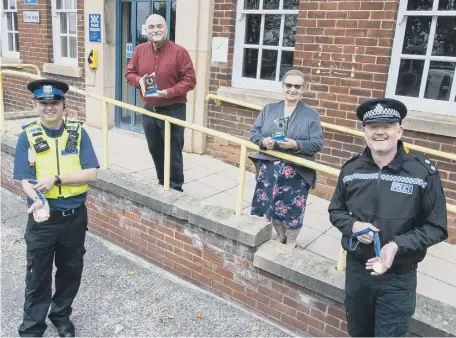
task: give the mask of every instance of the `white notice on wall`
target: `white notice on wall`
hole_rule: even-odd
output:
[[[142,34],[143,36],[147,36],[147,28],[145,24],[143,24],[142,27]]]
[[[40,12],[38,11],[23,11],[23,22],[26,23],[40,23]]]
[[[214,37],[212,40],[212,49],[211,62],[227,62],[228,48],[228,38],[226,37]]]

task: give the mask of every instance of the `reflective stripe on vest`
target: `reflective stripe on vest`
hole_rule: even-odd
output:
[[[66,122],[64,130],[61,136],[57,138],[51,138],[47,136],[40,123],[36,123],[30,124],[24,127],[30,145],[31,151],[35,153],[36,178],[38,181],[42,178],[47,177],[53,177],[56,175],[67,175],[82,170],[79,153],[80,155],[81,131],[78,138],[77,145],[77,152],[68,154],[65,150],[66,144],[69,136],[68,129],[76,129],[79,123]],[[54,186],[48,193],[44,194],[45,198],[55,199],[61,197],[65,198],[79,195],[87,191],[88,185],[84,184],[77,186]],[[50,149],[36,154],[34,147],[36,137],[31,134],[41,132],[40,137],[47,141]]]

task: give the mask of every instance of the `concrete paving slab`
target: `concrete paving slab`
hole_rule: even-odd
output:
[[[149,169],[155,168],[155,164],[151,161],[145,160],[130,160],[132,161],[128,161],[118,162],[117,161],[116,166],[124,168],[129,170],[133,172],[136,172]]]
[[[157,179],[156,169],[154,168],[150,169],[142,170],[136,172],[136,174],[140,175],[149,179]]]
[[[337,262],[338,255],[340,246],[340,242],[335,238],[325,234],[321,234],[316,240],[306,247],[306,249],[314,253],[333,261]]]
[[[237,186],[238,185],[237,181],[231,179],[226,177],[219,173],[217,173],[198,179],[197,181],[214,188],[223,191],[230,189]]]
[[[310,207],[307,211],[307,206],[306,208],[306,212],[304,218],[304,226],[309,227],[322,233],[326,232],[328,230],[332,227],[333,227],[329,220],[328,214],[324,215],[320,213],[315,211],[311,208]]]
[[[130,173],[132,173],[132,170],[121,167],[117,165],[110,165],[108,170],[115,172]]]
[[[251,203],[254,193],[255,187],[253,184],[256,182],[250,182],[245,184],[243,198],[244,201]],[[233,196],[237,196],[237,187],[235,187],[225,191],[227,193]]]
[[[240,336],[263,337],[287,337],[293,334],[258,316],[198,288],[94,235],[89,232],[86,241],[86,251],[83,276],[79,292],[73,304],[72,320],[75,324],[77,336],[88,337],[133,337],[137,336],[154,337],[225,337]],[[1,274],[1,315],[0,336],[4,337],[17,336],[17,329],[22,319],[26,258],[23,237],[24,226],[26,219],[25,208],[21,200],[5,190],[1,188],[2,213],[1,251],[2,255]],[[49,321],[44,337],[56,337],[57,332]],[[12,210],[22,210],[23,214],[13,217],[7,217]],[[196,317],[197,313],[202,313],[202,320]]]
[[[442,242],[437,245],[430,247],[427,252],[432,255],[439,258],[449,262],[453,264],[456,264],[456,246],[445,242]]]
[[[333,226],[328,230],[324,233],[339,240],[341,240],[342,236],[342,234],[337,228]]]
[[[418,271],[424,274],[432,277],[446,283],[456,287],[456,265],[436,257],[431,255],[426,255],[425,259],[419,264]]]
[[[220,206],[230,209],[231,209],[235,210],[236,204],[236,198],[224,192],[219,192],[219,193],[203,199],[204,203],[209,205]],[[243,205],[243,209],[249,207],[249,203],[242,201]]]
[[[238,181],[239,177],[239,168],[232,166],[229,169],[221,171],[220,174],[236,181]],[[254,174],[250,172],[246,171],[245,176],[246,176],[245,181],[247,182],[251,182],[255,180],[255,174]]]
[[[303,227],[300,232],[297,238],[298,247],[303,249],[305,248],[313,242],[319,237],[321,236],[321,233],[311,228],[307,227]]]
[[[198,167],[194,167],[190,169],[184,171],[185,181],[186,182],[188,182],[196,180],[214,174],[214,171],[210,169],[200,166]]]
[[[328,207],[330,202],[326,200],[316,196],[313,196],[316,198],[313,200],[308,204],[307,205],[308,208],[315,212],[317,212],[323,215],[328,215]]]
[[[190,195],[198,199],[204,199],[210,196],[216,195],[216,194],[220,192],[219,190],[215,189],[204,184],[199,182],[193,181],[194,182],[185,183],[182,187],[185,193]]]
[[[449,284],[442,281],[437,280],[432,277],[419,272],[417,282],[417,292],[424,295],[428,297],[453,306],[456,306],[456,288]]]

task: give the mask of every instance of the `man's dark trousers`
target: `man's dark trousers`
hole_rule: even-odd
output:
[[[145,115],[143,117],[143,127],[149,150],[154,162],[159,183],[163,184],[164,180],[164,151],[165,129],[165,122]],[[184,183],[183,164],[183,157],[182,153],[184,144],[184,132],[185,128],[172,124],[171,127],[171,140],[170,187],[176,189],[181,189]],[[179,103],[168,106],[154,107],[145,104],[145,109],[150,111],[180,119],[186,121],[186,104]]]
[[[345,290],[346,292],[345,305],[347,317],[348,332],[351,337],[402,337],[406,335],[409,326],[410,320],[414,313],[416,304],[416,292],[417,278],[416,265],[399,267],[379,276],[372,276],[369,271],[365,269],[365,264],[354,260],[348,253],[347,257]]]
[[[86,207],[84,205],[74,210],[74,214],[67,216],[51,216],[47,222],[36,223],[31,215],[29,216],[24,237],[27,245],[27,264],[25,298],[23,321],[19,328],[19,336],[42,336],[47,327],[45,321],[51,304],[51,310],[48,317],[56,326],[66,325],[72,312],[72,303],[79,289],[83,268],[83,257],[85,253],[84,246],[88,220]],[[52,273],[54,256],[57,269],[55,277],[55,292],[52,297]]]

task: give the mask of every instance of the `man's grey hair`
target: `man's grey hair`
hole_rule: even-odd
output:
[[[300,76],[303,80],[303,85],[305,88],[306,84],[306,78],[304,73],[303,72],[296,69],[292,69],[285,73],[285,74],[282,79],[282,84],[284,84],[288,76]]]

